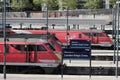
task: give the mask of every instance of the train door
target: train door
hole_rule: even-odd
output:
[[[98,38],[96,33],[90,32],[84,32],[85,35],[90,39],[92,44],[95,45],[93,44],[97,44]]]
[[[29,45],[25,45],[26,51],[26,62],[30,62],[30,54],[31,54],[30,50]]]
[[[37,45],[36,49],[37,47],[37,62],[40,63],[45,63],[43,64],[47,63],[47,64],[51,63],[55,63],[56,60],[58,60],[58,58],[55,54],[54,51],[56,50],[48,43],[44,43],[46,44]]]
[[[35,44],[28,44],[30,45],[26,45],[26,61],[29,62],[33,62],[31,63],[36,62],[37,56],[37,49]]]
[[[42,44],[37,44],[31,45],[27,45],[28,49],[28,51],[29,51],[27,56],[29,60],[28,59],[29,62],[38,63],[47,63],[47,64],[51,63],[55,63],[55,59],[56,60],[60,59],[55,55],[54,51],[55,49],[48,43],[44,43]]]
[[[94,44],[98,44],[99,38],[99,34],[97,33],[92,33],[92,40]]]
[[[27,62],[38,63],[36,62],[44,61],[49,58],[49,53],[45,46],[41,45],[43,44],[37,45],[39,44],[35,45],[37,44],[30,44],[28,45],[27,46]]]

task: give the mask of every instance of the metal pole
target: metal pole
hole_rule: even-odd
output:
[[[62,61],[61,61],[61,78],[63,79],[63,75],[64,75],[64,70],[63,70],[63,56],[64,54],[62,52],[61,57],[62,57]],[[63,51],[62,51],[63,52]]]
[[[115,4],[115,7],[113,9],[113,34],[112,32],[113,36],[112,37],[114,41],[114,54],[113,59],[115,65],[116,57],[116,31],[117,33],[116,28],[116,23],[117,11],[117,6]]]
[[[6,79],[6,0],[4,0],[3,15],[3,21],[4,33],[4,66],[3,67],[4,79]]]
[[[46,6],[47,6],[46,10],[47,8],[47,14],[46,12],[47,16],[46,14],[47,24],[46,22],[47,30],[47,41],[48,39],[48,3]]]
[[[92,66],[91,61],[92,61],[91,57],[92,59],[91,54],[91,40],[90,43],[90,64],[89,69],[90,67],[89,71],[89,73],[90,71],[89,76],[91,80],[92,70]]]
[[[67,16],[67,26],[66,35],[67,47],[68,49],[69,41],[68,43],[69,34],[68,30],[69,31],[68,21],[69,9],[67,4],[67,14],[66,12]],[[71,63],[71,60],[68,61]]]
[[[116,51],[117,49],[116,58],[116,73],[115,71],[117,79],[118,77],[118,60],[119,48],[119,2],[117,5],[117,34],[116,38],[117,38]]]
[[[67,16],[67,28],[66,33],[67,37],[66,35],[67,44],[67,48],[68,46],[68,35],[69,37],[68,28],[68,5],[67,8],[67,14],[66,12]]]

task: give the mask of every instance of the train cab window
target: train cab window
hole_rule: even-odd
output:
[[[100,37],[101,37],[105,36],[101,33],[98,33],[96,34]]]
[[[27,50],[26,49],[25,45],[21,45],[11,44],[11,46],[18,50],[23,51]]]
[[[37,45],[37,51],[47,51],[45,47],[41,45]]]
[[[98,36],[97,33],[92,33],[93,36],[96,37]]]
[[[101,33],[93,33],[93,36],[96,37],[102,37],[105,36]]]
[[[45,47],[41,45],[27,45],[27,50],[30,51],[36,51],[34,50],[41,51],[47,51]]]
[[[45,44],[52,50],[55,51],[55,48],[48,43]]]
[[[24,45],[11,45],[11,46],[20,51],[34,51],[36,47],[36,45],[26,45],[28,46]],[[47,51],[45,47],[41,45],[37,45],[37,51]]]

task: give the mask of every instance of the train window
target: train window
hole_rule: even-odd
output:
[[[21,45],[11,44],[11,46],[18,50],[23,51],[27,50],[26,49],[25,45]]]
[[[100,37],[101,37],[105,36],[101,33],[98,33],[96,34]]]
[[[36,45],[26,45],[28,46],[24,45],[10,45],[13,47],[18,50],[23,51],[28,51],[26,50],[30,51],[34,51],[36,47]],[[47,51],[45,47],[41,45],[37,45],[37,51]]]
[[[97,37],[98,36],[97,33],[92,33],[92,36]]]
[[[37,45],[37,51],[47,51],[45,47],[41,45]]]
[[[83,35],[79,34],[79,38],[82,38],[82,36]]]
[[[27,50],[30,51],[34,51],[35,45],[27,45]]]
[[[31,51],[35,51],[37,47],[37,51],[47,51],[45,47],[41,45],[27,45],[27,47],[28,49],[26,50]]]
[[[102,37],[105,36],[101,33],[93,33],[93,36],[96,37]]]

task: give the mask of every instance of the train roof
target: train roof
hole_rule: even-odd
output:
[[[18,34],[39,34],[40,33],[45,35],[46,33],[47,35],[47,30],[8,30],[5,32],[9,32],[15,34],[15,33]],[[91,29],[93,30],[89,29],[82,29],[78,30],[69,30],[70,32],[74,31],[72,32],[105,32],[103,30]],[[59,29],[61,30],[57,29],[49,29],[48,32],[50,31],[51,32],[62,32],[67,30],[63,29],[65,30]],[[3,32],[3,30],[0,30],[0,32]],[[49,32],[49,34],[50,34],[50,33]]]
[[[54,38],[56,36],[52,34],[6,34],[6,37],[9,38],[22,38],[26,39],[31,38],[39,38],[40,40],[40,38],[44,39],[48,38],[48,39],[50,38]],[[3,38],[5,36],[2,34],[0,34],[0,38]]]
[[[105,32],[102,30],[80,30],[81,32]],[[78,31],[79,31],[79,30],[78,30]]]
[[[7,38],[7,42],[37,42],[41,43],[39,42],[43,43],[47,43],[47,39],[35,38],[27,38],[29,39],[21,38]],[[0,41],[3,42],[4,42],[4,38],[0,38]]]
[[[36,45],[43,44],[43,42],[6,42],[6,44],[18,44],[22,45],[27,44],[35,44]],[[0,42],[0,44],[4,44],[4,42]]]
[[[102,30],[90,30],[82,29],[84,30],[81,29],[79,30],[69,30],[70,32],[74,31],[72,32],[105,32]],[[67,30],[55,30],[51,29],[53,30],[48,30],[52,32],[53,31],[58,32],[62,32]]]

